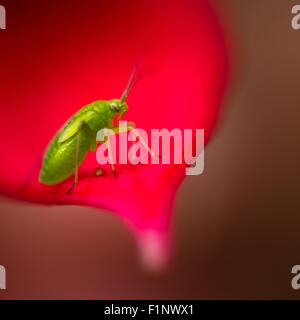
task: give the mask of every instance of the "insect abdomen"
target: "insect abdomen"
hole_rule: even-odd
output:
[[[77,135],[62,143],[57,142],[59,136],[56,136],[49,146],[46,153],[44,158],[42,167],[39,178],[39,181],[45,184],[50,185],[56,184],[61,182],[71,176],[75,172],[76,164],[76,157]],[[81,134],[80,141],[79,161],[79,165],[82,163],[89,149],[89,147],[84,134]]]

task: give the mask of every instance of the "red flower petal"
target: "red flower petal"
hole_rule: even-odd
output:
[[[206,1],[183,0],[179,1],[89,1],[55,2],[30,0],[25,3],[9,4],[6,8],[10,18],[6,29],[0,32],[1,49],[0,54],[1,78],[0,114],[1,118],[2,154],[0,161],[0,192],[19,199],[41,203],[86,205],[108,209],[117,213],[128,223],[142,246],[145,260],[162,264],[169,249],[168,233],[173,202],[176,190],[184,178],[184,166],[164,165],[135,166],[125,165],[118,166],[119,178],[115,179],[108,168],[106,177],[95,177],[92,172],[97,166],[95,153],[90,154],[80,169],[80,182],[69,197],[66,193],[72,182],[72,178],[56,186],[46,186],[39,183],[37,179],[44,150],[51,138],[65,121],[81,107],[96,100],[119,98],[126,84],[129,74],[141,48],[146,48],[142,68],[149,71],[137,85],[127,100],[129,107],[125,120],[134,121],[138,127],[148,131],[152,128],[204,128],[207,141],[216,123],[227,74],[227,55],[222,33],[211,8]]]

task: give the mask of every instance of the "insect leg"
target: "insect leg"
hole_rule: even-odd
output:
[[[114,133],[113,129],[106,131],[106,129],[104,129],[105,135],[104,137],[98,138],[102,140],[97,140],[97,138],[96,136],[96,142],[103,144],[106,142],[107,142],[107,146],[109,161],[111,165],[112,170],[115,177],[117,178],[117,174],[113,159],[111,144],[109,137],[110,135],[114,135]]]
[[[153,151],[144,140],[135,128],[131,128],[131,130],[134,134],[137,138],[138,137],[143,146],[145,147],[152,157],[155,157],[155,153]]]
[[[79,129],[77,133],[76,149],[75,162],[75,179],[74,183],[68,191],[68,194],[72,193],[71,192],[78,183],[78,178],[79,160],[79,156],[80,146],[81,136],[82,132],[84,132],[88,141],[90,151],[95,151],[96,149],[96,141],[95,137],[86,122],[82,121],[79,124]]]
[[[74,188],[78,183],[78,163],[79,155],[80,143],[81,127],[77,133],[76,149],[75,164],[75,179],[74,183],[70,188],[68,191],[68,194],[70,194]]]
[[[114,175],[117,179],[117,174],[115,166],[113,162],[113,158],[112,154],[111,145],[109,138],[108,137],[107,142],[108,153],[110,164],[111,162],[111,167]]]
[[[135,164],[136,158],[136,145],[137,141],[136,140],[132,142],[132,148],[133,152],[132,159]]]
[[[148,145],[141,136],[136,129],[136,126],[134,122],[128,122],[128,124],[122,126],[113,127],[112,130],[116,133],[120,133],[130,131],[132,131],[135,136],[138,137],[143,146],[145,147],[152,157],[156,157],[155,153],[150,148]]]

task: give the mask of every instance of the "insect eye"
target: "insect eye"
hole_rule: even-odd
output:
[[[111,103],[110,106],[113,111],[118,112],[120,110],[118,106],[114,103]]]

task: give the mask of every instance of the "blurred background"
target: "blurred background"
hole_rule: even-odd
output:
[[[299,88],[300,60],[300,32],[291,28],[291,8],[298,2],[290,0],[213,0],[217,10],[224,22],[224,26],[237,40],[235,69],[230,86],[224,101],[225,108],[219,126],[206,150],[205,159],[205,170],[203,176],[188,176],[178,192],[173,228],[175,251],[172,263],[164,275],[149,275],[139,266],[135,242],[127,230],[116,217],[104,211],[79,207],[47,207],[14,202],[5,198],[0,198],[0,263],[7,269],[7,291],[0,291],[0,299],[228,299],[300,299],[300,292],[291,288],[292,266],[300,263],[300,210],[299,193],[300,163],[299,141],[300,131],[299,120],[300,93]]]

